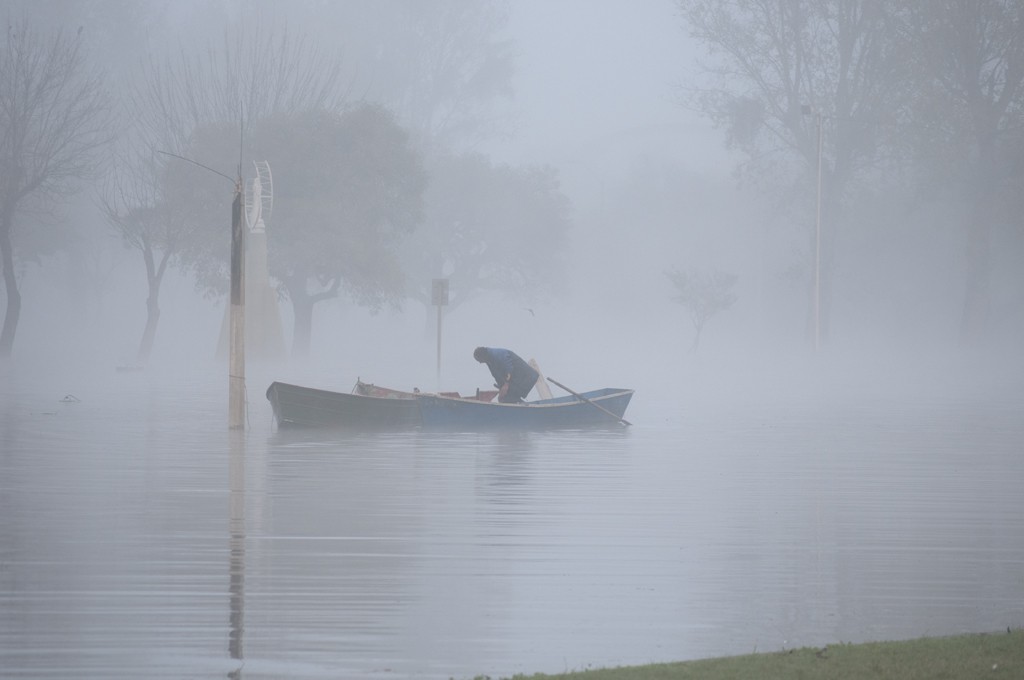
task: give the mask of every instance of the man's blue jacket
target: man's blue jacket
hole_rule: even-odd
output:
[[[500,388],[505,382],[507,376],[511,375],[509,390],[509,396],[516,398],[524,398],[533,387],[539,377],[539,373],[520,357],[510,350],[502,348],[484,348],[484,360],[495,380],[495,386]]]

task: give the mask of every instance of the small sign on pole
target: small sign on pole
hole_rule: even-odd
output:
[[[440,383],[441,369],[442,321],[442,307],[449,305],[449,280],[445,278],[432,279],[432,304],[437,307],[437,391],[440,392],[441,387]]]
[[[436,306],[447,306],[449,303],[449,279],[433,279],[432,284],[432,304]]]

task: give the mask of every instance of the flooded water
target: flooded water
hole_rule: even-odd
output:
[[[218,373],[193,380],[124,373],[77,384],[20,379],[14,370],[0,387],[0,674],[4,677],[471,678],[688,659],[822,644],[1002,630],[1024,624],[1024,386],[940,390],[912,398],[861,391],[703,400],[660,401],[638,391],[627,416],[635,425],[584,432],[355,434],[276,430],[261,384],[249,380],[249,429],[233,433],[227,429],[227,379]]]

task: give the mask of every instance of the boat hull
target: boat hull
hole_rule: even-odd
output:
[[[480,402],[463,400],[434,395],[417,395],[421,420],[424,428],[464,430],[497,429],[572,429],[613,425],[620,423],[633,394],[633,389],[605,388],[581,394],[592,403],[571,396],[554,398],[519,404],[505,404],[494,402]]]
[[[397,430],[414,428],[420,424],[420,418],[418,404],[413,394],[393,391],[392,396],[371,396],[363,394],[337,392],[306,387],[274,381],[267,389],[266,396],[270,402],[279,427],[338,427],[354,429],[378,429]]]

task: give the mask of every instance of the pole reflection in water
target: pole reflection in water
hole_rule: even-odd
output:
[[[229,678],[238,679],[242,678],[243,656],[245,556],[246,527],[245,514],[245,431],[234,430],[230,432],[231,442],[229,464],[230,511],[229,532],[229,622],[230,626],[228,648],[229,658],[239,662],[239,666],[228,674]]]

